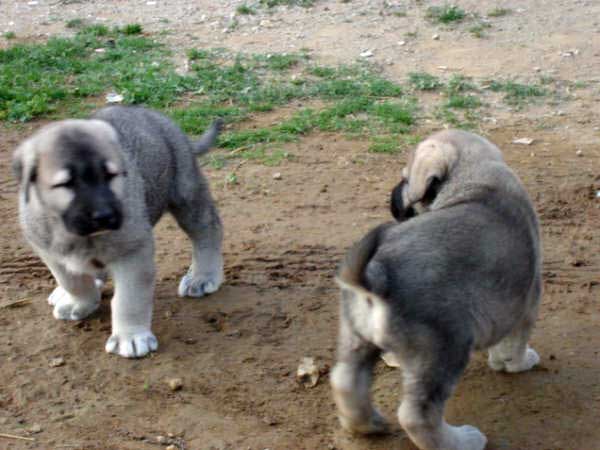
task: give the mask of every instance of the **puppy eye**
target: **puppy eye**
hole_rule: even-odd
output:
[[[61,188],[73,188],[74,184],[74,180],[72,179],[70,179],[63,182],[55,184],[51,186],[52,189]]]

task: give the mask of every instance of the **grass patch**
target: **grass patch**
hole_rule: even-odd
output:
[[[311,7],[315,5],[315,0],[260,0],[260,4],[269,8],[283,5],[292,6]]]
[[[219,146],[228,151],[208,156],[208,164],[215,168],[224,168],[230,158],[242,158],[266,165],[278,165],[292,157],[281,146],[312,132],[342,133],[352,136],[375,136],[368,151],[391,154],[400,151],[410,139],[412,129],[418,122],[420,111],[417,96],[424,91],[437,91],[444,94],[443,100],[436,103],[434,117],[446,124],[463,128],[474,128],[478,122],[477,110],[482,106],[478,86],[469,78],[455,74],[446,81],[424,72],[410,73],[406,87],[385,79],[377,69],[366,62],[345,66],[320,66],[311,62],[306,52],[277,54],[234,54],[222,49],[197,48],[188,51],[189,70],[184,76],[176,73],[169,50],[145,34],[138,23],[119,28],[109,28],[103,25],[84,26],[80,23],[72,25],[77,34],[69,38],[51,38],[46,44],[19,44],[0,52],[0,121],[17,122],[41,117],[58,118],[80,114],[97,105],[107,92],[116,92],[124,96],[123,104],[141,104],[164,111],[190,135],[199,135],[218,116],[230,123],[240,123],[259,113],[310,101],[311,107],[300,107],[288,118],[270,126],[252,129],[229,128],[219,139]],[[546,95],[543,85],[522,85],[509,81],[487,83],[490,90],[504,93],[509,103],[530,97]]]
[[[127,25],[121,30],[123,34],[128,35],[134,35],[141,34],[142,32],[142,27],[141,25],[136,23],[137,24],[129,24]]]
[[[252,15],[256,14],[256,10],[253,8],[245,4],[244,4],[237,6],[236,11],[237,13],[243,15]]]
[[[450,77],[447,83],[446,88],[448,95],[451,95],[464,92],[476,90],[477,88],[473,83],[470,78],[464,76],[459,74],[455,74]]]
[[[483,38],[486,36],[485,31],[491,28],[491,26],[489,23],[481,22],[468,28],[469,33],[475,37],[478,38]]]
[[[501,92],[505,94],[504,99],[508,104],[521,104],[533,98],[546,96],[549,92],[543,87],[536,84],[522,84],[511,81],[491,81],[489,84],[489,89],[495,92]]]
[[[11,40],[16,38],[16,33],[11,31],[3,33],[3,37],[8,40]]]
[[[423,72],[413,72],[409,74],[409,82],[415,89],[423,91],[432,91],[437,89],[443,86],[443,83],[436,77],[427,73]]]
[[[506,16],[512,14],[512,10],[507,8],[495,8],[487,13],[488,17],[501,17]]]
[[[84,19],[79,18],[75,18],[70,20],[66,22],[65,26],[70,29],[79,29],[84,27],[85,23]]]
[[[481,106],[481,100],[477,97],[473,95],[455,95],[450,96],[446,102],[445,107],[449,108],[458,109],[472,109],[477,108]]]
[[[426,12],[426,17],[432,21],[444,24],[448,24],[456,22],[461,22],[466,16],[465,11],[459,7],[454,5],[446,5],[442,6],[433,6],[428,8]]]

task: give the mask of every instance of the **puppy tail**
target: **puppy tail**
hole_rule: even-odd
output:
[[[195,156],[199,156],[204,154],[208,152],[214,145],[224,125],[223,119],[217,118],[211,125],[202,135],[200,139],[192,143],[192,150]]]
[[[364,276],[367,265],[375,254],[380,244],[383,233],[387,228],[393,225],[393,223],[387,223],[379,226],[372,230],[362,239],[350,249],[341,265],[336,278],[337,283],[343,288],[348,288],[361,290],[369,290],[366,285]]]

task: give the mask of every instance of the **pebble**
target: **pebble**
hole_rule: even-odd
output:
[[[159,444],[167,444],[169,441],[170,440],[166,437],[161,435],[156,437],[156,442]]]
[[[581,150],[577,150],[576,153],[576,155],[580,157],[583,156],[583,151]]]
[[[434,34],[432,37],[433,40],[438,40],[440,39],[440,35],[438,34]]]
[[[65,363],[65,361],[63,357],[56,357],[58,358],[53,358],[49,363],[50,367],[59,367],[64,365]]]
[[[167,446],[165,450],[178,450],[178,447],[175,445],[171,445]]]
[[[315,359],[310,357],[304,357],[301,363],[298,367],[296,375],[296,378],[299,384],[302,384],[304,387],[309,388],[316,386],[319,380],[320,376],[319,370],[315,362]]]
[[[120,103],[122,102],[124,98],[122,95],[112,92],[106,95],[105,99],[107,103]]]
[[[275,172],[277,173],[274,173],[272,177],[274,178],[272,179],[278,180],[282,178],[282,174],[279,172]]]
[[[367,58],[374,56],[374,54],[372,50],[366,50],[360,53],[361,58],[362,57]]]
[[[43,430],[40,424],[34,423],[30,429],[28,430],[32,433],[35,434],[39,433]]]
[[[513,140],[512,142],[513,144],[526,145],[531,145],[534,141],[534,139],[525,137],[526,138],[521,138]]]
[[[167,381],[167,383],[169,387],[172,391],[177,391],[182,389],[183,385],[183,380],[180,378],[172,378]]]
[[[400,46],[404,46],[406,43],[406,41],[399,41],[398,44]]]

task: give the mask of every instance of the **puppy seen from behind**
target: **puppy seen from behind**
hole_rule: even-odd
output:
[[[347,430],[360,433],[379,433],[387,430],[387,423],[372,404],[370,392],[373,367],[382,354],[402,367],[403,397],[398,412],[398,421],[416,446],[425,450],[483,450],[488,439],[472,425],[452,426],[444,420],[444,406],[467,365],[472,351],[488,349],[490,367],[495,371],[517,372],[529,370],[539,362],[539,356],[528,344],[536,317],[541,294],[541,253],[538,221],[529,197],[520,181],[504,161],[501,151],[487,139],[462,131],[446,130],[433,135],[421,143],[410,156],[391,198],[391,210],[397,221],[381,225],[372,230],[349,251],[338,273],[337,281],[341,289],[340,325],[337,363],[332,373],[331,382],[341,424]]]

